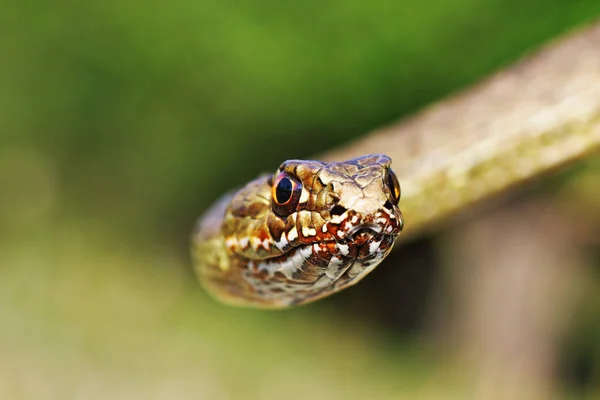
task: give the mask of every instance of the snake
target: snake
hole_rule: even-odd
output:
[[[390,252],[404,225],[399,205],[401,190],[397,177],[391,167],[391,158],[380,154],[372,154],[341,162],[327,162],[311,160],[288,160],[282,163],[274,174],[260,176],[234,193],[224,196],[199,220],[193,234],[193,254],[197,275],[208,292],[224,303],[265,308],[282,308],[308,303],[332,294],[357,283],[373,270]]]
[[[201,283],[212,296],[226,304],[263,308],[284,308],[313,302],[357,283],[371,272],[390,252],[394,244],[434,227],[441,221],[470,210],[484,199],[513,191],[517,186],[594,152],[600,148],[600,26],[599,22],[553,43],[527,59],[473,87],[427,108],[415,116],[321,155],[315,160],[289,160],[282,163],[275,173],[264,175],[220,199],[198,220],[192,235],[192,256],[196,273]],[[408,229],[402,234],[405,217]],[[402,193],[402,213],[399,207]]]

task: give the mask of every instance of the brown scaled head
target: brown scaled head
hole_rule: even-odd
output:
[[[283,307],[306,303],[326,296],[356,283],[376,267],[389,253],[403,226],[401,213],[398,207],[400,188],[398,181],[391,169],[391,160],[385,155],[370,155],[343,162],[325,162],[305,160],[286,160],[271,177],[264,177],[251,182],[236,193],[227,209],[222,229],[226,248],[233,264],[228,270],[229,290],[244,298],[248,304],[273,307]]]
[[[383,155],[370,155],[347,161],[327,163],[318,161],[290,160],[283,163],[278,170],[273,181],[271,203],[274,212],[281,220],[273,224],[281,227],[285,226],[284,230],[275,229],[274,239],[279,239],[279,247],[283,250],[297,245],[317,242],[334,241],[365,243],[372,239],[387,236],[395,238],[401,231],[403,223],[398,205],[400,198],[400,186],[391,166],[390,158]],[[282,206],[282,201],[290,200]]]

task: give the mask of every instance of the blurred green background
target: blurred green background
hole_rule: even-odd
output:
[[[437,238],[426,238],[409,249],[402,304],[392,304],[382,296],[376,278],[364,289],[292,311],[274,313],[226,308],[207,298],[191,275],[187,252],[188,236],[195,219],[222,193],[276,167],[283,159],[310,157],[399,118],[472,83],[514,61],[554,37],[600,16],[597,0],[534,0],[378,1],[280,2],[265,0],[228,2],[186,1],[53,1],[3,0],[0,9],[0,397],[9,399],[168,398],[222,399],[237,398],[370,398],[461,397],[470,387],[455,364],[423,328],[438,263],[431,254]],[[556,387],[566,394],[600,395],[597,359],[586,345],[570,346]],[[598,298],[569,335],[574,343],[595,343]]]

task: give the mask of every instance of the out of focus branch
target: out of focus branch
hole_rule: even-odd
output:
[[[554,202],[530,200],[496,211],[461,226],[461,233],[451,232],[442,236],[445,264],[444,272],[447,297],[439,298],[435,307],[451,311],[451,327],[446,326],[443,335],[453,337],[450,345],[457,353],[459,359],[467,364],[467,379],[474,392],[474,398],[487,399],[548,399],[557,389],[557,365],[559,361],[559,347],[588,286],[592,270],[585,249],[576,233],[577,227],[568,209]]]

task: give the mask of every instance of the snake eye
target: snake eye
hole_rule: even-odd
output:
[[[386,183],[389,188],[391,193],[391,197],[392,201],[396,204],[400,201],[401,191],[399,182],[394,172],[390,169],[387,173],[386,178]]]
[[[276,214],[284,217],[294,212],[298,204],[302,189],[302,185],[299,180],[282,172],[276,178],[272,186],[272,207]]]

